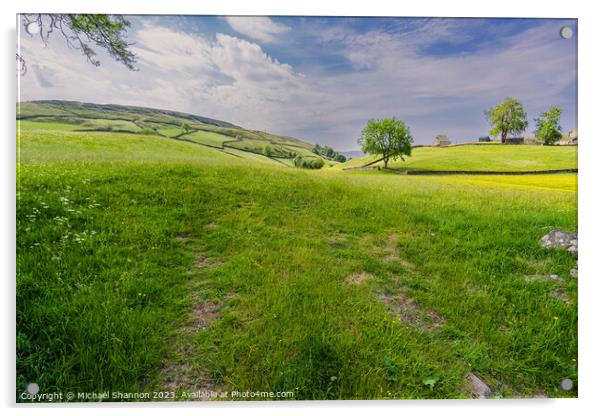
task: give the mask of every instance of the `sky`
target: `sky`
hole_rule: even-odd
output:
[[[142,106],[180,111],[227,121],[243,127],[296,137],[309,142],[329,145],[340,151],[360,149],[357,140],[368,119],[395,117],[407,123],[416,144],[428,144],[439,134],[445,134],[455,143],[470,141],[487,134],[489,126],[483,112],[508,97],[516,97],[524,104],[530,124],[526,134],[532,136],[538,114],[556,104],[563,110],[561,122],[564,133],[577,126],[577,21],[573,19],[501,19],[411,18],[162,16],[126,16],[131,23],[126,38],[137,59],[137,71],[131,71],[94,46],[101,66],[93,67],[78,50],[69,47],[59,33],[53,33],[47,43],[21,29],[18,46],[29,70],[20,78],[18,100],[57,99]],[[574,35],[571,39],[562,39],[560,29],[565,26],[572,27]]]

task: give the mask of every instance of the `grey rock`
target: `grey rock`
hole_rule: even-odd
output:
[[[467,377],[470,382],[472,386],[472,393],[475,398],[484,399],[491,397],[492,393],[491,389],[478,377],[474,373],[470,372]]]
[[[540,240],[540,245],[545,248],[556,248],[563,249],[568,251],[573,255],[577,256],[578,250],[578,234],[576,233],[566,232],[558,230],[552,230],[547,234],[543,236]]]
[[[578,278],[578,269],[576,268],[574,268],[570,270],[570,273],[571,277],[572,277],[576,279]]]

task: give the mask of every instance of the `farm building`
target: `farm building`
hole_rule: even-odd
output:
[[[481,136],[480,138],[479,136],[478,142],[490,142],[492,141],[490,137],[488,136]]]
[[[524,143],[528,145],[542,145],[543,143],[537,139],[533,137],[529,137],[524,139]]]
[[[439,147],[443,146],[447,146],[451,144],[451,142],[447,136],[445,135],[437,135],[433,142],[432,146],[439,146]]]
[[[575,128],[570,131],[566,138],[561,139],[558,143],[560,145],[577,145],[578,143],[578,133],[577,128]]]
[[[502,142],[505,144],[524,144],[525,142],[525,141],[524,137],[508,137]]]

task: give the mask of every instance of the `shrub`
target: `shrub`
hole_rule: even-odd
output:
[[[269,145],[265,145],[265,147],[263,149],[263,154],[268,157],[272,157],[273,155],[273,150],[271,146]]]
[[[295,166],[297,167],[309,169],[319,169],[323,167],[325,163],[321,157],[304,157],[299,155],[295,157],[294,162]]]
[[[329,160],[334,160],[340,162],[345,162],[346,160],[345,156],[337,152],[329,146],[323,146],[316,144],[311,151],[317,155]]]

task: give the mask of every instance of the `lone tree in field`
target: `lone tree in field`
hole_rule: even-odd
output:
[[[23,24],[28,33],[37,33],[43,43],[47,45],[51,34],[56,32],[62,35],[68,46],[79,50],[93,66],[100,66],[100,61],[95,57],[97,52],[89,45],[94,45],[106,50],[109,55],[117,61],[123,63],[129,70],[135,70],[136,56],[128,49],[130,45],[126,42],[127,28],[131,24],[122,15],[97,14],[21,14]],[[24,75],[27,71],[25,59],[20,54],[16,54],[16,59],[19,66],[19,71]]]
[[[509,134],[516,135],[526,130],[528,126],[527,115],[521,102],[515,98],[508,98],[498,105],[484,112],[492,127],[492,129],[488,132],[492,135],[501,135],[501,143],[505,143],[506,139]]]
[[[362,147],[362,152],[375,155],[382,155],[382,159],[386,168],[390,159],[401,158],[402,162],[404,155],[411,156],[413,139],[410,133],[409,127],[402,121],[393,118],[389,119],[373,119],[369,120],[366,126],[362,131],[361,136],[357,141]]]
[[[184,134],[184,135],[189,133],[193,130],[189,123],[183,123],[181,124],[182,134]]]
[[[543,111],[538,118],[534,119],[536,126],[535,137],[543,141],[545,145],[552,145],[562,138],[561,128],[559,121],[562,111],[558,106],[552,106],[549,111]]]

